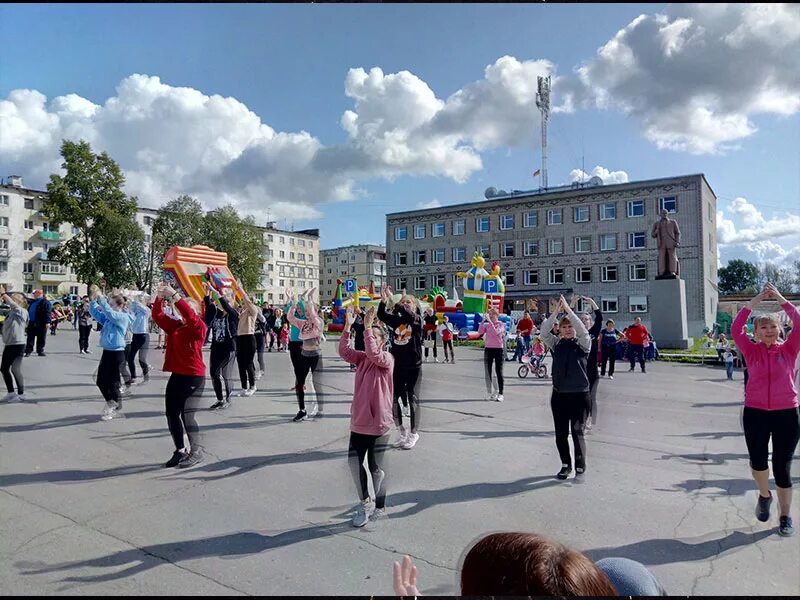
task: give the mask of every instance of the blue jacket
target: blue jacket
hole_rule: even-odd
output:
[[[134,316],[128,312],[113,310],[108,303],[106,299],[101,297],[98,301],[94,301],[90,302],[89,309],[92,316],[102,327],[100,335],[100,345],[104,350],[115,351],[120,351],[125,349],[126,344],[125,335],[127,330],[133,322]],[[98,304],[102,309],[98,309]]]
[[[34,300],[28,305],[28,321],[30,324],[39,323],[51,323],[52,304],[44,296]]]
[[[134,302],[131,306],[134,317],[133,323],[131,326],[131,334],[145,334],[149,333],[149,323],[151,310],[138,302]]]
[[[300,341],[300,330],[295,325],[291,324],[290,327],[290,341],[296,342]],[[305,318],[305,305],[303,300],[299,298],[298,305],[297,316],[301,318]],[[285,313],[287,315],[293,304],[294,303],[290,300],[285,308]]]

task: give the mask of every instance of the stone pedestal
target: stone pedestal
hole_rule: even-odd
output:
[[[693,345],[693,339],[688,336],[685,282],[679,278],[672,279],[659,279],[651,282],[649,305],[652,334],[657,343],[659,348],[688,349]]]

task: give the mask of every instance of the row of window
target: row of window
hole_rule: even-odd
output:
[[[292,238],[290,236],[289,241],[289,245],[295,245],[296,240],[298,247],[304,247],[313,248],[313,241],[309,240]],[[268,242],[274,242],[274,234],[268,234],[267,236]],[[286,244],[285,236],[279,236],[279,244]]]
[[[31,210],[35,209],[35,204],[34,206],[35,198],[23,198],[23,205],[25,209],[29,209]],[[10,206],[10,196],[3,193],[0,197],[0,206]]]
[[[290,251],[289,254],[289,260],[296,260],[300,262],[307,262],[312,263],[314,262],[314,258],[313,254],[309,254],[307,258],[305,253],[297,253]],[[278,255],[280,259],[286,259],[286,251],[282,250],[278,250]],[[270,249],[266,253],[266,257],[270,258],[274,258],[274,251]]]
[[[617,206],[616,202],[597,204],[598,219],[602,221],[617,219]],[[627,218],[637,218],[645,216],[645,199],[627,201]],[[573,223],[590,222],[590,206],[575,206],[573,210]],[[677,200],[674,196],[658,198],[658,212],[665,209],[670,213],[677,213]],[[546,210],[547,226],[563,225],[563,208]],[[522,213],[522,228],[529,228],[538,226],[538,211],[533,210]],[[499,231],[514,230],[516,214],[504,214],[499,216]],[[490,232],[492,216],[475,217],[475,232],[480,233]],[[430,237],[442,237],[446,235],[446,222],[437,222],[430,225]],[[451,234],[455,236],[464,235],[466,230],[466,219],[451,221]],[[427,236],[428,224],[415,224],[413,228],[413,239],[423,239]],[[408,226],[396,226],[394,239],[399,242],[408,239]]]
[[[645,232],[630,232],[627,236],[627,250],[647,249],[647,237]],[[599,252],[618,251],[617,234],[599,234],[598,239]],[[575,236],[573,242],[573,249],[576,254],[592,252],[591,236]],[[564,254],[564,242],[562,238],[547,240],[547,255],[559,255]],[[539,241],[532,240],[522,242],[523,252],[522,257],[539,256]],[[516,254],[516,242],[500,242],[500,257],[505,258],[514,258]],[[438,248],[430,251],[431,263],[446,263],[446,248]],[[413,265],[427,264],[428,250],[416,250],[412,252]],[[452,262],[462,262],[466,260],[466,247],[456,247],[451,249]],[[394,266],[408,266],[408,252],[395,252],[394,257]],[[490,245],[476,245],[474,250],[488,258],[490,251]]]
[[[55,262],[40,262],[40,271],[45,274],[68,274],[69,269]],[[34,264],[26,261],[23,265],[23,273],[34,273]],[[8,261],[0,261],[0,272],[8,272]]]

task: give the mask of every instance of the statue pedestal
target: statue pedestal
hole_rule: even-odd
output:
[[[676,278],[672,279],[659,279],[650,283],[650,310],[652,334],[659,348],[688,349],[693,345],[693,339],[688,334],[685,282],[681,279]]]

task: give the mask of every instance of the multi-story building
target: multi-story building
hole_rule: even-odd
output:
[[[410,293],[422,294],[433,286],[464,292],[455,272],[468,270],[473,252],[480,251],[487,259],[487,271],[496,260],[505,278],[505,311],[529,308],[541,314],[547,310],[547,300],[562,294],[594,297],[605,315],[624,327],[637,315],[649,326],[650,286],[657,273],[657,245],[650,232],[663,207],[681,228],[681,246],[677,250],[681,278],[685,281],[689,335],[699,336],[705,326],[714,325],[718,301],[717,284],[716,196],[702,173],[611,185],[567,186],[540,192],[518,192],[494,196],[487,189],[488,200],[449,206],[387,214],[387,256],[389,282],[398,290],[406,287]]]
[[[387,281],[386,260],[386,250],[385,246],[369,244],[360,244],[320,251],[320,299],[323,304],[335,297],[337,286],[337,279],[355,279],[359,286],[368,286],[370,281],[374,281],[375,289],[379,290]]]
[[[260,288],[254,292],[258,302],[283,303],[289,299],[285,297],[285,289],[296,290],[301,293],[310,288],[319,286],[319,229],[291,231],[277,229],[274,222],[268,222],[266,227],[260,228],[263,236],[263,268]]]
[[[77,282],[72,269],[57,262],[48,260],[48,251],[74,235],[76,230],[68,223],[57,226],[50,224],[42,211],[43,202],[48,192],[25,187],[21,177],[11,176],[0,187],[0,284],[29,294],[35,289],[42,289],[46,295],[59,298],[66,294],[86,294],[86,286]]]

